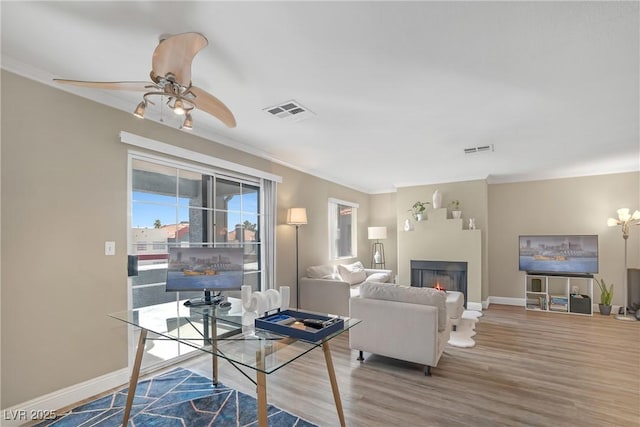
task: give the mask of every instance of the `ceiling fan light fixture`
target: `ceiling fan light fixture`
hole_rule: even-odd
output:
[[[133,114],[135,117],[143,119],[144,117],[146,107],[146,103],[145,101],[141,101],[136,108]]]
[[[185,113],[185,109],[183,103],[181,99],[176,99],[176,100],[173,107],[173,112],[178,115],[184,115]]]
[[[226,105],[209,93],[191,84],[191,67],[194,56],[208,44],[206,37],[199,33],[191,32],[178,34],[161,36],[160,42],[154,50],[152,58],[152,68],[150,72],[150,82],[144,81],[129,81],[109,82],[54,79],[58,83],[67,84],[98,89],[144,91],[143,101],[138,104],[133,113],[138,118],[144,118],[146,107],[150,104],[156,106],[152,99],[160,102],[161,116],[161,122],[164,104],[177,115],[185,116],[196,108],[214,117],[230,128],[236,127],[236,122],[233,115]],[[191,128],[192,118],[183,118],[187,128]],[[196,97],[199,103],[196,106]]]
[[[186,130],[192,130],[192,118],[191,114],[186,113],[185,119],[183,123],[182,128]]]

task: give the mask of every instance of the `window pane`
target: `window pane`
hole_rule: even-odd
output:
[[[240,201],[241,187],[240,183],[221,179],[216,179],[215,194],[215,208],[222,210],[234,210],[238,212],[240,211]]]
[[[229,213],[225,211],[215,211],[214,215],[215,221],[215,242],[223,243],[228,242],[235,241],[235,224],[237,223],[237,219],[231,226],[229,220]],[[233,218],[239,218],[239,214],[233,214]]]
[[[257,272],[259,273],[249,273],[244,275],[244,278],[243,285],[246,285],[251,286],[253,291],[259,291],[259,285],[260,281],[261,273]]]
[[[329,236],[331,245],[330,248],[330,259],[337,259],[357,256],[357,251],[355,242],[357,238],[355,225],[356,223],[356,214],[357,208],[353,206],[338,203],[331,201],[329,203]]]
[[[133,202],[146,202],[155,204],[168,205],[176,205],[176,199],[175,194],[170,196],[168,195],[158,194],[139,191],[133,191]]]
[[[182,235],[182,238],[178,241],[183,242],[200,243],[210,241],[210,240],[207,236],[207,227],[209,211],[194,208],[190,209],[186,208],[180,208],[180,221],[179,225],[186,228]]]
[[[338,253],[338,257],[348,257],[353,255],[351,250],[352,246],[352,207],[338,204],[338,239],[337,243]]]
[[[244,243],[244,271],[256,271],[260,269],[259,244]]]
[[[257,214],[259,211],[259,203],[258,192],[259,188],[245,184],[242,187],[242,209],[243,213],[253,213]]]
[[[209,177],[204,176],[200,173],[182,170],[179,170],[178,191],[179,204],[194,207],[207,207],[206,202],[208,190]]]
[[[242,217],[243,221],[242,225],[243,231],[242,235],[243,237],[242,242],[255,242],[259,241],[258,219],[258,215],[255,215],[243,213]]]
[[[132,218],[131,223],[133,228],[138,228],[161,229],[164,225],[176,224],[177,216],[176,206],[167,206],[145,203],[134,203],[132,205]]]
[[[154,286],[133,287],[133,309],[137,308],[169,302],[176,301],[177,297],[176,293],[172,292],[166,292],[164,283],[160,284],[162,285]],[[166,268],[164,271],[166,276]]]
[[[132,188],[134,195],[136,192],[147,193],[153,195],[161,195],[168,196],[172,199],[170,203],[175,203],[176,193],[176,189],[177,169],[170,167],[159,165],[138,160],[134,160],[132,174]]]

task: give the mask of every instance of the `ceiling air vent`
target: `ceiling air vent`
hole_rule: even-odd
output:
[[[303,106],[298,102],[294,100],[290,100],[270,107],[264,108],[263,111],[275,117],[289,121],[300,121],[315,115],[312,111]]]
[[[495,145],[491,144],[490,145],[486,145],[474,147],[466,148],[464,149],[464,153],[467,154],[479,153],[481,152],[494,151],[494,146]]]

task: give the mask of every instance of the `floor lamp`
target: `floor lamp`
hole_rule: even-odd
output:
[[[300,308],[299,301],[299,271],[298,248],[298,242],[299,226],[307,224],[307,215],[306,208],[289,208],[287,212],[287,224],[291,225],[295,225],[296,229],[296,308],[299,309]]]
[[[371,268],[385,268],[384,245],[378,240],[387,238],[387,226],[379,226],[375,227],[368,227],[368,240],[376,240],[372,247],[371,264]]]
[[[628,208],[622,208],[617,210],[618,219],[612,218],[608,218],[607,225],[611,227],[620,225],[622,230],[624,242],[624,263],[625,267],[623,276],[624,300],[624,305],[623,314],[616,316],[616,319],[621,320],[637,320],[632,317],[627,316],[628,297],[627,280],[628,271],[627,258],[627,246],[630,230],[630,226],[634,224],[640,224],[640,211],[636,210],[631,216]]]

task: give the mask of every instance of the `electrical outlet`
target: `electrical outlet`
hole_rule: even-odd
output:
[[[115,254],[115,242],[113,241],[105,241],[105,255],[110,256],[116,255]]]

